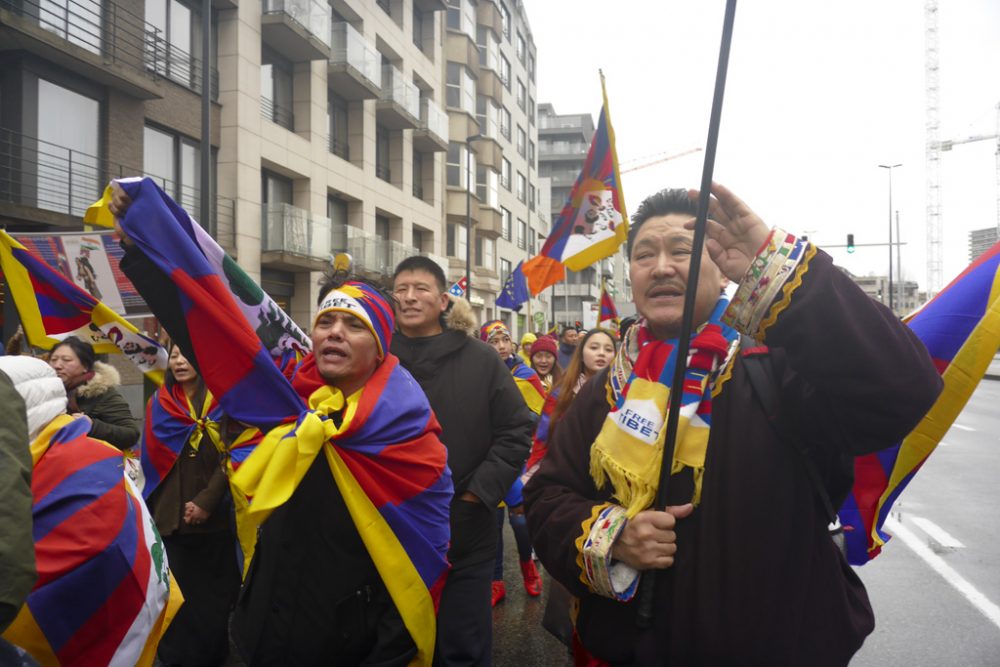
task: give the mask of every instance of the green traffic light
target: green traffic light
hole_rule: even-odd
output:
[[[847,252],[852,254],[855,250],[854,234],[847,234]]]

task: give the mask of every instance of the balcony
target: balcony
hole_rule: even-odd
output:
[[[331,223],[328,218],[314,215],[307,211],[282,202],[275,202],[266,205],[262,210],[262,265],[289,270],[303,269],[312,270],[322,270],[328,266],[332,244],[331,237]]]
[[[202,78],[202,60],[194,57],[167,42],[158,29],[152,29],[147,35],[145,56],[146,70],[159,76],[170,80],[200,95]],[[217,67],[210,67],[210,96],[213,101],[218,101],[219,89],[219,75]]]
[[[372,44],[349,23],[333,23],[331,30],[331,47],[328,74],[328,85],[339,96],[348,100],[378,99],[382,86],[382,73],[380,55]]]
[[[261,97],[260,100],[261,117],[281,126],[290,131],[294,131],[294,116],[292,110],[266,97]]]
[[[293,62],[305,62],[330,58],[330,28],[331,10],[328,4],[319,0],[262,0],[261,33],[262,39],[284,57]]]
[[[417,150],[428,152],[446,151],[449,139],[449,122],[448,115],[432,100],[425,98],[420,103],[419,127],[413,132],[413,145]]]
[[[406,258],[419,254],[416,248],[407,245],[400,242],[387,240],[357,227],[346,226],[346,250],[352,256],[354,269],[364,276],[372,278],[382,278],[391,275],[397,265]]]
[[[501,236],[502,232],[502,215],[498,210],[485,206],[481,206],[478,215],[478,223],[477,228],[478,232],[495,239]]]
[[[420,118],[420,91],[414,83],[405,79],[401,71],[393,65],[385,65],[382,69],[382,90],[376,106],[376,115],[379,123],[390,129],[414,129],[419,126]]]
[[[61,0],[57,3],[44,0],[0,0],[0,51],[24,50],[77,74],[82,78],[105,85],[138,99],[149,100],[163,97],[154,73],[148,72],[145,54],[148,35],[157,31],[141,17],[113,3],[102,4],[96,0]]]
[[[474,74],[478,75],[479,65],[479,50],[474,39],[464,32],[457,31],[449,29],[445,37],[445,57],[446,61],[463,64]]]
[[[478,3],[477,10],[477,21],[478,25],[489,28],[499,37],[503,35],[503,23],[501,14],[499,9],[495,3],[490,1]]]
[[[41,224],[79,228],[81,218],[89,205],[100,198],[105,185],[111,179],[144,174],[143,168],[120,164],[6,129],[0,127],[0,217],[36,222]],[[153,177],[160,186],[183,207],[196,218],[200,215],[199,189],[167,179]],[[234,218],[233,199],[216,198],[212,212],[214,227],[222,245],[228,249],[233,246],[222,241],[223,234],[234,234]]]

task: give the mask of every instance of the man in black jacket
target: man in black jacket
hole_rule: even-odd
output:
[[[492,348],[474,338],[476,322],[466,301],[449,299],[444,273],[436,263],[424,257],[411,257],[398,264],[394,276],[398,332],[392,339],[391,350],[424,390],[442,428],[441,438],[447,449],[456,493],[451,508],[451,545],[448,556],[452,567],[440,601],[435,665],[490,665],[491,656],[491,580],[497,541],[495,509],[520,472],[530,448],[533,418],[509,371]]]

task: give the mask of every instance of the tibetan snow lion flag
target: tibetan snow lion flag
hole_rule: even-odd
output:
[[[260,288],[240,281],[232,285],[232,270],[220,271],[199,242],[200,229],[188,214],[148,178],[116,181],[133,201],[121,223],[125,232],[153,264],[173,283],[202,377],[228,417],[258,427],[267,434],[235,472],[231,481],[251,498],[249,512],[258,517],[287,500],[301,476],[273,474],[310,457],[324,455],[361,536],[418,650],[412,665],[430,665],[434,652],[437,599],[447,571],[448,515],[452,486],[444,448],[436,436],[440,429],[419,386],[389,353],[362,390],[346,398],[321,379],[311,354],[300,362],[291,382],[276,364],[260,327],[269,324],[268,312],[251,311],[251,318],[237,302],[249,297],[256,299]],[[363,288],[352,288],[351,299],[364,299]],[[339,426],[328,416],[334,411],[344,414]],[[391,312],[385,329],[392,329]]]
[[[617,309],[611,296],[607,289],[606,285],[602,280],[602,287],[600,299],[600,311],[598,319],[599,324],[610,321],[617,328],[620,322],[620,320]]]
[[[144,335],[105,304],[69,280],[4,231],[0,229],[0,264],[28,341],[33,346],[49,351],[61,340],[73,335],[93,345],[95,353],[123,353],[155,384],[161,385],[167,365],[167,353],[155,340]]]
[[[1000,346],[1000,242],[985,253],[920,310],[907,319],[907,324],[924,343],[943,378],[944,388],[937,401],[911,433],[899,445],[855,459],[855,485],[839,514],[845,530],[849,561],[855,565],[864,564],[879,554],[881,548],[891,537],[882,527],[895,501],[949,429],[984,375]]]
[[[603,108],[583,167],[539,255],[524,263],[523,272],[532,295],[536,295],[546,288],[564,279],[566,269],[579,271],[614,253],[627,238],[628,222],[615,147],[615,138],[609,115],[607,96],[601,75]]]
[[[38,576],[36,584],[3,638],[29,652],[42,666],[109,665],[153,665],[156,647],[184,598],[169,573],[163,544],[143,500],[124,471],[122,452],[105,442],[89,438],[90,418],[62,415],[54,419],[30,445],[33,462],[31,487],[33,497],[32,520]]]

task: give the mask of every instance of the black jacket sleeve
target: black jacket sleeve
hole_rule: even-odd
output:
[[[487,373],[491,388],[489,410],[492,435],[492,444],[486,457],[473,474],[467,488],[488,506],[494,507],[502,500],[520,473],[529,453],[534,422],[533,414],[526,404],[509,370],[499,357],[493,353],[492,363],[482,370]]]
[[[112,388],[102,394],[95,400],[93,405],[84,410],[91,419],[92,425],[89,434],[96,439],[103,440],[122,450],[129,449],[138,442],[140,435],[139,425],[124,397],[116,389]]]
[[[169,334],[173,342],[180,347],[181,351],[200,375],[200,371],[177,290],[167,275],[136,246],[124,246],[125,253],[120,263],[120,267],[150,308],[151,312],[160,322]]]

